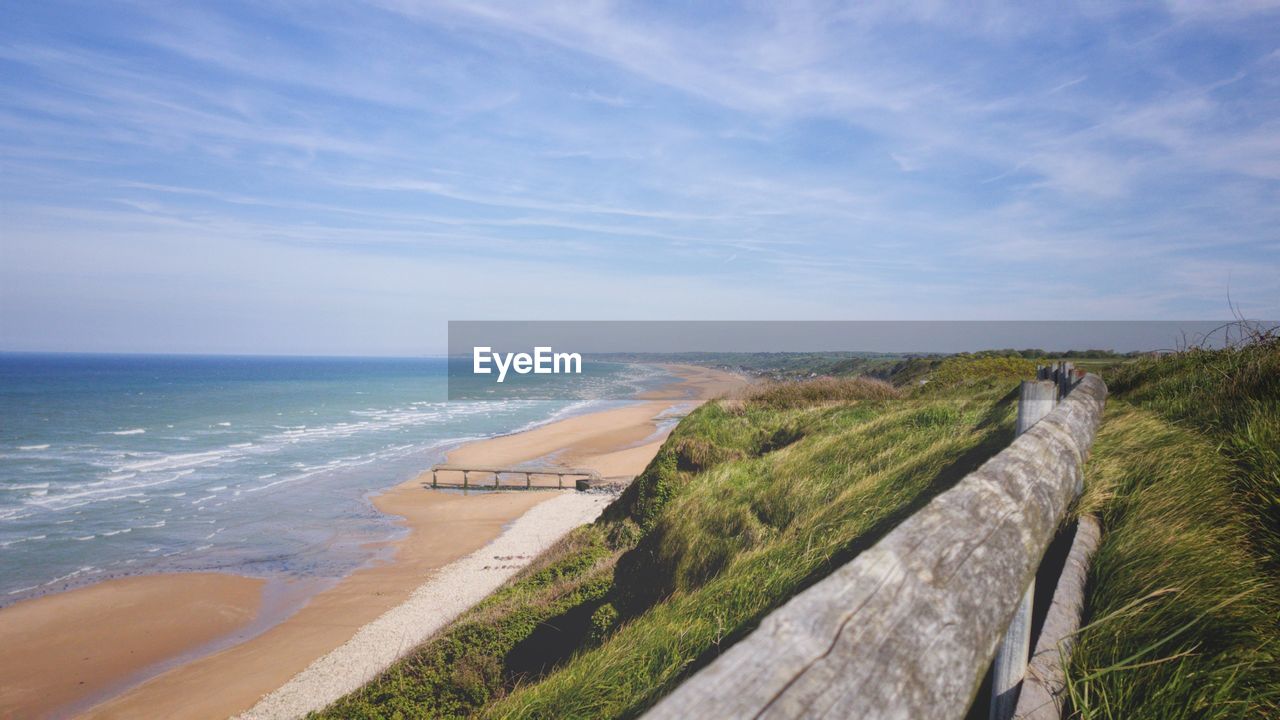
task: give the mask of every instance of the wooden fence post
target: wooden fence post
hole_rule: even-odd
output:
[[[1017,698],[1030,655],[1030,636],[1035,588],[1034,576],[1024,594],[993,661],[993,674],[989,720],[1010,720],[1017,705]],[[1039,380],[1021,382],[1015,436],[1020,436],[1052,411],[1058,399],[1061,381]]]
[[[1059,367],[1059,398],[1064,397],[1069,393],[1074,386],[1075,380],[1075,376],[1074,363],[1067,361],[1063,361]]]
[[[438,487],[437,482],[437,472],[434,468],[432,471],[432,482],[431,486],[433,489]]]

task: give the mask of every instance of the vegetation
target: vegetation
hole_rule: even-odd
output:
[[[1272,570],[1280,570],[1280,508],[1280,337],[1266,335],[1251,343],[1223,350],[1196,349],[1158,358],[1149,358],[1121,367],[1109,381],[1114,396],[1147,409],[1207,439],[1234,467],[1230,479],[1251,519],[1251,534],[1260,552],[1272,559]]]
[[[965,362],[979,359],[1004,358],[1038,361],[1042,364],[1048,361],[1070,359],[1079,367],[1094,370],[1104,368],[1139,357],[1140,353],[1118,353],[1108,350],[1071,350],[1052,352],[1039,349],[1001,349],[949,355],[938,353],[797,352],[702,352],[667,354],[619,353],[598,356],[604,359],[625,362],[678,362],[716,367],[776,381],[787,381],[825,377],[850,377],[861,376],[882,379],[900,387],[918,386],[948,360]]]
[[[1109,382],[1113,394],[1088,467],[1082,510],[1097,513],[1103,525],[1103,542],[1091,568],[1084,627],[1068,670],[1075,718],[1242,718],[1280,717],[1280,586],[1276,572],[1277,500],[1280,478],[1280,345],[1266,337],[1250,346],[1217,351],[1193,350],[1161,358],[1143,359],[1116,369]]]
[[[859,352],[689,352],[663,354],[617,353],[600,356],[605,359],[627,362],[670,362],[694,364],[722,368],[749,375],[776,380],[791,380],[825,376],[845,377],[887,372],[896,363],[912,355]]]
[[[947,357],[879,358],[870,375],[762,385],[745,398],[709,403],[683,419],[646,470],[593,525],[575,531],[505,587],[374,681],[320,714],[334,718],[485,717],[634,717],[757,625],[763,616],[870,545],[902,519],[1009,443],[1016,383],[1032,374],[1039,355],[999,351]],[[1084,621],[1067,673],[1073,718],[1280,718],[1280,514],[1280,344],[1265,336],[1249,346],[1218,351],[1194,350],[1161,357],[1093,357],[1113,391],[1088,467],[1079,511],[1097,514],[1104,538],[1090,571]]]
[[[373,682],[327,709],[323,717],[366,718],[481,716],[496,717],[583,717],[634,716],[747,632],[767,613],[874,542],[900,520],[1008,444],[1011,437],[1015,382],[990,382],[905,394],[883,382],[855,377],[809,385],[769,386],[742,400],[707,403],[682,421],[649,466],[594,525],[578,530],[503,589]]]

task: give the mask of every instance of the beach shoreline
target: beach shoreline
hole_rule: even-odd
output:
[[[23,679],[23,683],[6,682],[0,697],[0,717],[12,716],[165,717],[224,717],[245,711],[317,661],[351,641],[365,627],[409,601],[433,574],[468,559],[501,537],[533,508],[561,494],[555,492],[429,491],[421,475],[370,498],[375,506],[408,529],[406,537],[385,544],[394,556],[359,569],[312,596],[296,611],[266,629],[254,624],[261,614],[264,580],[235,575],[204,573],[199,598],[172,594],[195,573],[133,576],[25,601],[0,611],[0,637],[24,662],[0,664],[0,677]],[[637,475],[658,450],[671,422],[663,417],[734,389],[746,381],[734,374],[693,366],[667,366],[681,380],[658,391],[643,394],[627,406],[567,417],[517,433],[468,443],[449,451],[448,462],[510,465],[548,459],[563,466],[590,466],[605,476]],[[76,639],[78,623],[95,622],[121,629],[107,653]],[[44,618],[39,634],[18,635],[5,613],[18,606],[25,609],[8,617],[34,613]],[[149,632],[157,605],[192,622],[176,624],[171,632]],[[120,595],[125,586],[148,603],[126,605],[102,600]],[[19,674],[19,665],[57,669],[53,672]],[[215,650],[180,663],[204,647]],[[48,643],[42,637],[70,638],[64,643]],[[151,677],[137,682],[151,668]]]

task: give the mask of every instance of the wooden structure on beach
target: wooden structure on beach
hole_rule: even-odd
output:
[[[488,467],[452,464],[440,464],[431,468],[431,488],[547,489],[563,489],[565,477],[576,480],[586,480],[589,485],[598,483],[603,479],[596,470],[585,468],[570,468],[550,466],[540,467],[520,467],[514,468]],[[503,476],[515,476],[524,475],[524,484],[501,484]],[[556,485],[534,484],[534,476],[548,477],[556,476]],[[480,484],[470,481],[472,472],[491,477],[491,483]],[[461,473],[461,482],[451,482],[440,478],[440,474],[456,474]]]

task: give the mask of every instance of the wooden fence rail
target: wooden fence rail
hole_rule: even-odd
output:
[[[1082,487],[1083,467],[1102,415],[1107,389],[1099,377],[1068,371],[1071,391],[1053,410],[992,459],[904,521],[875,545],[766,617],[757,629],[676,689],[645,716],[654,720],[696,717],[737,718],[961,718],[966,713],[1053,536]]]

